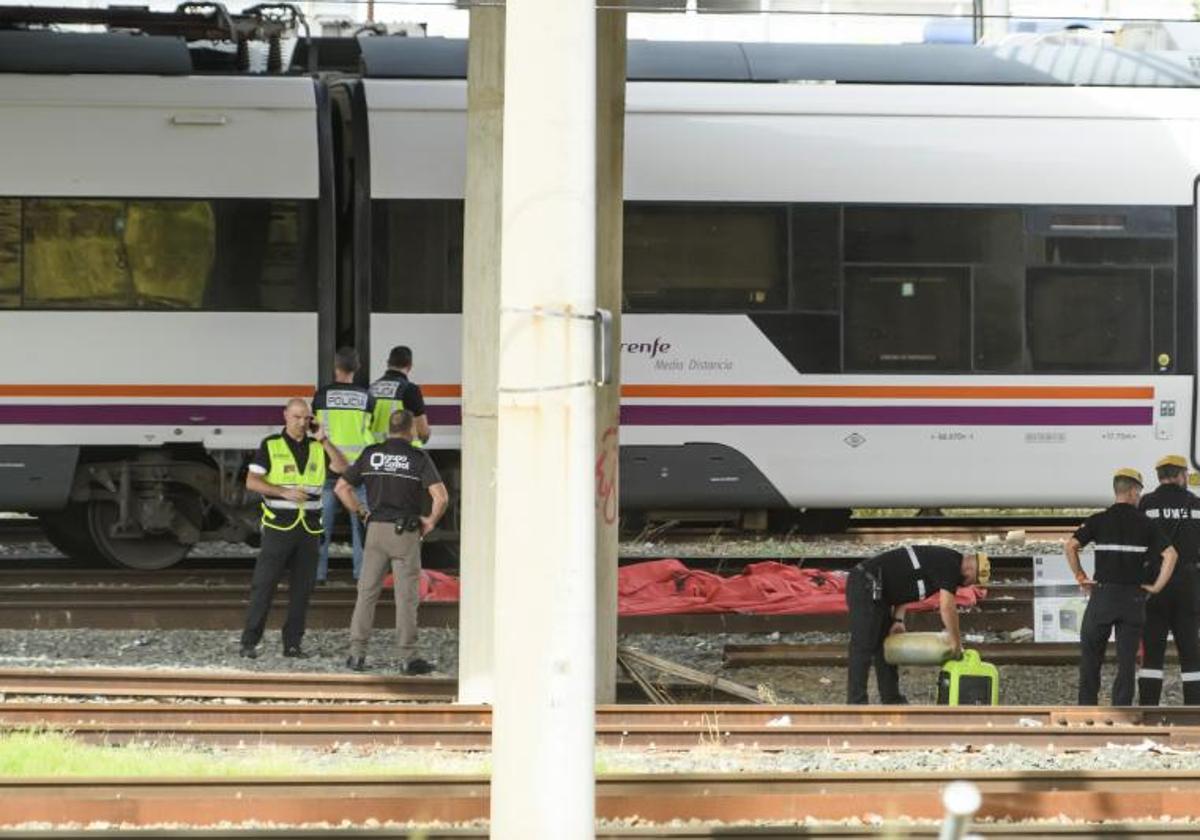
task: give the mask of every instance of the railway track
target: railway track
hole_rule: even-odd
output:
[[[934,707],[913,707],[899,711],[835,706],[788,706],[784,707],[691,705],[687,706],[601,706],[596,713],[596,744],[623,749],[683,750],[720,747],[773,751],[804,749],[863,752],[1010,745],[1078,752],[1113,745],[1142,745],[1148,740],[1169,749],[1200,749],[1200,710],[1177,707],[1158,709],[1051,709],[1044,707],[952,710]],[[260,703],[232,706],[213,703],[177,702],[172,704],[8,701],[0,705],[0,729],[63,729],[79,739],[104,744],[156,741],[225,745],[261,744],[320,747],[341,744],[479,751],[490,749],[492,715],[489,707],[439,704],[413,705],[346,703]]]
[[[731,668],[757,666],[846,667],[846,645],[819,644],[771,643],[767,644],[726,644],[724,648],[724,667]],[[968,643],[967,647],[978,650],[984,660],[998,666],[1007,665],[1050,666],[1077,665],[1080,657],[1079,643]],[[1177,652],[1172,645],[1166,654],[1169,662],[1177,661]],[[1115,649],[1111,645],[1107,652],[1109,660],[1115,661]]]
[[[637,820],[639,824],[689,821],[802,823],[806,820],[939,819],[942,813],[940,793],[950,781],[969,780],[982,790],[978,821],[1055,819],[1066,814],[1079,821],[1184,819],[1195,818],[1200,790],[1200,773],[1191,771],[1107,772],[1032,771],[963,773],[725,774],[616,774],[599,776],[596,783],[596,817],[605,820]],[[455,823],[485,820],[489,811],[489,784],[484,777],[427,775],[392,778],[378,776],[302,778],[10,779],[0,782],[0,824],[35,822],[166,824],[199,827],[255,821],[275,824],[396,822]]]
[[[417,835],[424,840],[460,840],[489,837],[487,826],[447,827],[421,826],[419,835],[408,827],[273,828],[269,827],[242,828],[210,827],[204,829],[122,828],[29,831],[0,829],[0,840],[182,840],[348,840],[392,838],[409,840]],[[774,825],[731,823],[646,826],[611,825],[601,822],[596,829],[596,840],[645,840],[650,837],[671,840],[838,840],[863,837],[876,838],[881,837],[881,827],[874,825],[821,824],[817,823]],[[1053,822],[974,825],[971,834],[997,838],[1109,838],[1125,840],[1194,840],[1199,826],[1192,822],[1150,822],[1068,824]],[[937,838],[940,830],[935,826],[907,821],[887,828],[885,836],[892,838]]]

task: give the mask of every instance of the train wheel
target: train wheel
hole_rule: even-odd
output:
[[[86,565],[103,565],[108,562],[99,551],[92,539],[87,514],[87,506],[80,504],[72,504],[62,511],[53,513],[41,514],[39,518],[48,541],[58,550],[73,560]]]
[[[174,533],[167,531],[146,533],[136,538],[122,538],[114,536],[113,527],[119,518],[119,508],[116,502],[105,500],[92,500],[87,509],[90,535],[100,553],[108,562],[119,567],[148,571],[164,569],[175,565],[184,559],[192,546],[180,542]],[[197,522],[200,518],[200,501],[194,497],[184,496],[173,500],[182,513]]]

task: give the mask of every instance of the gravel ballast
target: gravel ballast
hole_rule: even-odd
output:
[[[278,630],[272,627],[264,638],[256,661],[239,657],[237,631],[171,630],[167,631],[67,630],[0,630],[0,667],[43,668],[119,667],[232,669],[265,672],[343,673],[349,642],[347,630],[317,630],[308,632],[304,645],[312,658],[300,660],[283,658]],[[845,701],[845,676],[842,667],[761,666],[723,670],[721,665],[723,645],[779,642],[844,644],[847,638],[841,634],[805,633],[801,634],[720,634],[677,636],[635,635],[622,637],[623,644],[751,686],[764,685],[779,702],[833,704]],[[1000,668],[1001,703],[1015,705],[1070,705],[1076,701],[1077,671],[1075,666],[1009,666]],[[435,664],[437,674],[454,676],[457,668],[457,631],[422,627],[419,638],[420,655]],[[903,668],[902,685],[911,703],[933,703],[936,690],[936,668]],[[392,631],[377,631],[367,657],[373,673],[396,674],[400,666],[392,645]],[[1182,702],[1178,670],[1168,666],[1163,703],[1174,706]],[[1103,691],[1107,692],[1114,672],[1110,664],[1105,669]]]

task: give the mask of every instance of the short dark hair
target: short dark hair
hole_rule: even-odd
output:
[[[411,435],[414,424],[414,415],[410,410],[402,409],[391,413],[389,420],[389,435]]]
[[[1178,477],[1186,475],[1188,468],[1171,465],[1167,465],[1156,468],[1157,476],[1160,482],[1177,479]]]
[[[348,373],[357,373],[360,367],[360,356],[354,348],[348,346],[344,346],[337,349],[334,356],[334,365],[337,370]]]
[[[1120,495],[1124,494],[1134,489],[1142,490],[1142,485],[1134,479],[1126,476],[1116,476],[1113,480],[1113,489],[1115,494]]]
[[[387,362],[388,368],[401,369],[412,367],[412,351],[410,347],[406,346],[396,346],[390,351]]]

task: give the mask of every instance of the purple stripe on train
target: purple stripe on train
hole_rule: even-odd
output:
[[[1057,406],[883,405],[837,406],[724,405],[694,406],[645,405],[622,405],[621,422],[628,425],[735,425],[752,426],[775,425],[855,425],[874,426],[897,425],[947,426],[1132,426],[1153,424],[1152,406]]]
[[[849,406],[711,405],[657,405],[635,404],[622,406],[621,423],[633,426],[713,426],[860,425],[864,426],[907,425],[936,426],[1145,426],[1153,424],[1152,406],[1057,406],[871,405]],[[0,405],[0,424],[55,425],[266,426],[282,425],[282,405],[166,405],[162,404],[16,405]],[[429,404],[426,411],[431,425],[457,426],[462,419],[459,405]]]

